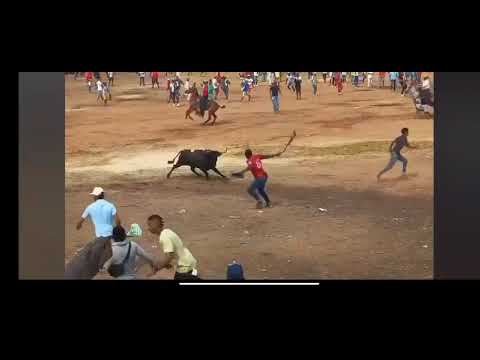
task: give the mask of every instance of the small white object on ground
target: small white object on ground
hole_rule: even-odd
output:
[[[243,231],[245,232],[243,233],[248,235],[250,233],[247,231]]]
[[[182,209],[178,212],[181,214],[183,214],[187,212],[186,209]]]
[[[423,245],[423,248],[428,248],[428,245]]]
[[[263,211],[261,210],[259,210],[258,213],[263,213]]]
[[[240,216],[229,216],[229,218],[234,219],[240,219]]]
[[[317,209],[321,212],[328,212],[328,210],[323,208],[319,208]]]

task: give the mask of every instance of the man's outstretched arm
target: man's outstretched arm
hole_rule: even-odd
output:
[[[260,158],[263,159],[268,159],[276,157],[278,157],[283,153],[281,152],[278,153],[270,155],[260,155]]]

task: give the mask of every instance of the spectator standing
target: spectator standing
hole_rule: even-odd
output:
[[[389,73],[390,81],[390,87],[395,93],[396,91],[396,85],[398,76],[398,72],[391,72]]]
[[[313,74],[311,80],[313,91],[313,95],[316,96],[317,96],[317,87],[318,83],[317,79],[316,74]]]
[[[140,72],[138,73],[139,77],[139,86],[145,86],[145,80],[146,72]]]
[[[270,89],[270,94],[272,98],[274,113],[278,113],[280,110],[280,97],[279,95],[281,94],[280,87],[280,83],[279,81],[275,81],[271,84]]]
[[[386,72],[379,72],[379,88],[384,88],[385,86],[385,80]]]

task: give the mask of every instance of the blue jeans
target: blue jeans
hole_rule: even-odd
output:
[[[268,178],[266,177],[264,178],[259,178],[254,180],[248,189],[248,193],[253,197],[259,202],[261,201],[262,197],[268,205],[271,201],[265,191],[266,181],[267,183]]]
[[[393,151],[390,161],[385,168],[386,169],[383,169],[379,175],[383,175],[386,172],[392,169],[395,165],[397,161],[399,161],[403,163],[403,172],[406,173],[407,166],[408,162],[408,160],[399,153]]]
[[[274,112],[278,112],[280,111],[279,108],[280,105],[279,100],[280,102],[279,97],[277,94],[277,96],[273,96],[272,99],[273,106],[274,110]]]

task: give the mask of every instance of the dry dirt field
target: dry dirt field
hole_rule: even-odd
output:
[[[155,237],[146,231],[146,218],[155,212],[165,218],[166,226],[177,232],[197,259],[199,274],[203,279],[225,279],[226,265],[233,259],[243,263],[247,279],[431,279],[433,272],[433,120],[417,115],[411,100],[387,89],[345,88],[344,95],[338,96],[334,87],[319,82],[317,97],[313,97],[310,82],[303,81],[303,99],[298,102],[282,83],[281,113],[274,115],[267,85],[261,85],[253,90],[252,102],[240,102],[239,76],[231,73],[231,94],[229,102],[220,94],[219,103],[227,107],[218,111],[218,120],[216,126],[201,126],[201,119],[184,120],[185,106],[177,108],[167,104],[167,95],[164,89],[152,89],[147,76],[147,87],[140,88],[135,73],[117,73],[111,102],[105,106],[96,100],[96,92],[88,93],[84,79],[66,75],[65,139],[66,143],[66,228],[66,261],[94,236],[93,227],[88,221],[79,232],[74,225],[91,200],[89,193],[94,186],[103,186],[107,199],[115,204],[125,226],[135,222],[141,225],[145,235],[137,241],[155,256],[162,256]],[[209,148],[229,152],[218,159],[218,169],[226,175],[245,167],[244,150],[248,145],[256,152],[269,153],[281,150],[294,128],[298,136],[283,157],[263,161],[270,178],[267,187],[274,208],[258,211],[246,190],[252,178],[223,180],[213,173],[210,181],[195,176],[187,166],[177,169],[167,181],[166,174],[172,165],[166,164],[182,149]],[[377,184],[376,175],[389,161],[388,145],[399,134],[402,127],[410,127],[410,142],[420,145],[418,150],[404,150],[409,162],[409,176],[402,179],[400,163]],[[151,279],[168,279],[173,277],[172,270],[163,270]],[[143,265],[139,271],[141,279],[148,270]],[[193,80],[200,81],[200,73],[193,73]]]

